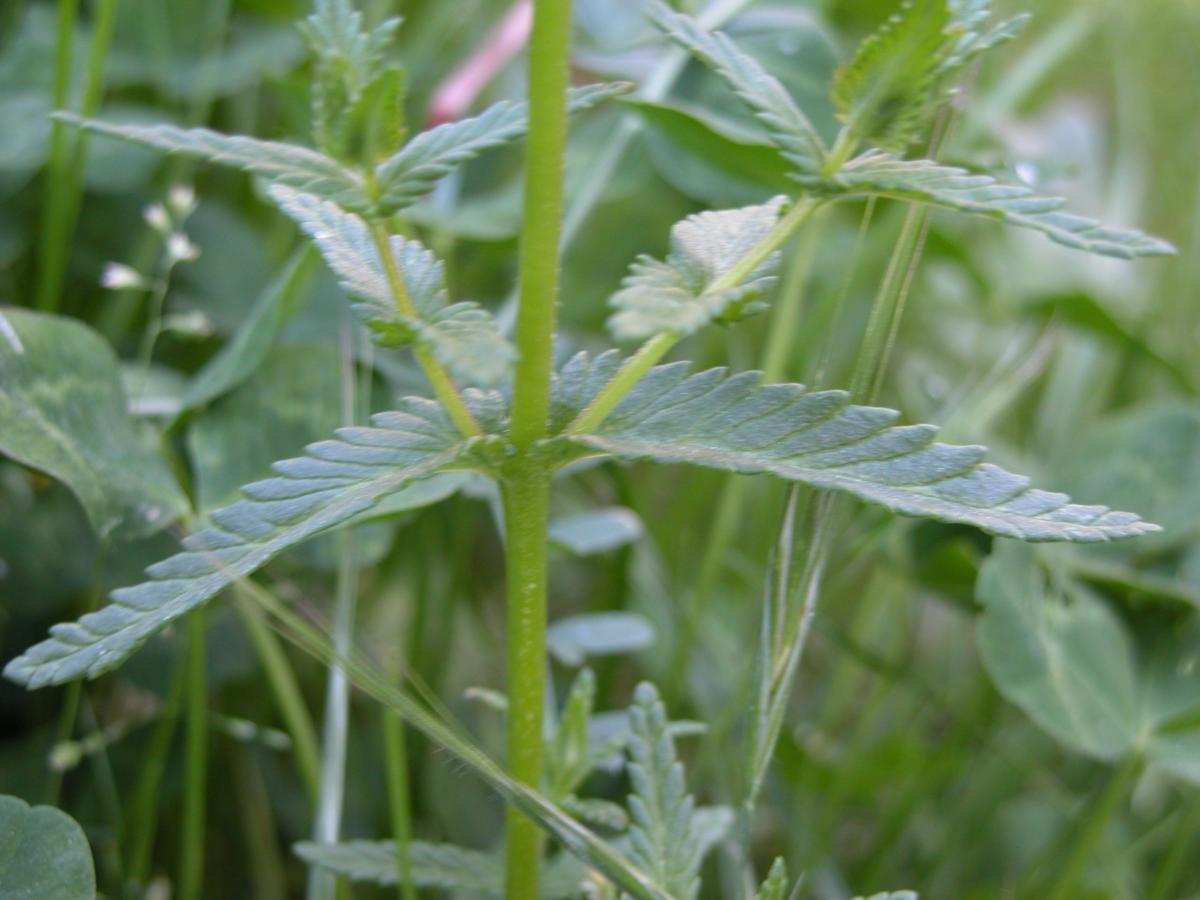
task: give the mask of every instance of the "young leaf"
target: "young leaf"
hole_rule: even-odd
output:
[[[396,236],[390,238],[391,249],[418,317],[406,316],[395,302],[383,263],[366,223],[361,218],[315,196],[275,184],[268,190],[271,197],[313,240],[346,291],[363,301],[352,306],[355,312],[384,346],[402,346],[415,342],[427,345],[438,359],[460,378],[481,383],[493,383],[505,377],[516,353],[498,330],[492,315],[472,302],[448,303],[443,264],[419,243]]]
[[[901,150],[923,133],[937,108],[954,86],[955,77],[972,58],[1014,35],[1026,17],[1014,19],[986,32],[980,30],[988,13],[989,0],[905,0],[900,9],[860,45],[853,59],[835,73],[832,94],[839,116],[857,140],[890,150]]]
[[[0,896],[17,900],[88,900],[97,896],[93,861],[87,838],[78,824],[64,812],[48,806],[31,807],[18,797],[0,795]]]
[[[918,893],[908,890],[902,890],[898,891],[886,891],[877,893],[869,896],[859,896],[852,899],[854,900],[918,900]]]
[[[785,859],[781,857],[775,859],[770,869],[767,877],[756,894],[754,900],[788,900],[789,884]]]
[[[652,685],[643,683],[638,686],[630,712],[631,733],[628,746],[631,759],[628,769],[633,789],[628,801],[632,822],[629,832],[632,860],[652,876],[677,900],[692,900],[699,890],[699,869],[704,855],[694,816],[694,800],[686,792],[682,763],[678,762],[664,707]]]
[[[370,205],[361,176],[332,159],[312,149],[288,143],[261,140],[244,136],[231,136],[201,128],[185,129],[163,124],[146,126],[113,124],[60,113],[55,117],[91,131],[174,153],[178,153],[232,166],[261,175],[273,182],[316,195],[350,209],[367,209]]]
[[[399,152],[376,167],[375,176],[379,186],[381,211],[387,215],[409,205],[432,188],[433,184],[455,168],[485,151],[505,144],[523,135],[528,127],[528,104],[524,102],[499,101],[478,116],[444,124],[416,135]],[[588,85],[570,90],[567,102],[568,112],[583,111],[609,98],[628,91],[631,86],[622,83]]]
[[[162,528],[188,511],[188,504],[163,459],[129,415],[117,360],[105,341],[79,321],[5,307],[0,310],[0,453],[62,481],[74,492],[98,535],[144,536]]]
[[[1174,249],[1169,243],[1137,231],[1108,228],[1094,220],[1061,211],[1066,202],[1059,198],[1040,198],[1027,186],[1003,184],[989,175],[975,174],[961,168],[942,165],[930,160],[903,160],[893,154],[871,151],[848,163],[831,179],[802,180],[810,189],[831,196],[855,196],[874,195],[913,201],[1001,220],[1008,224],[1040,231],[1056,242],[1075,249],[1123,259],[1173,253]]]
[[[644,532],[644,525],[635,512],[626,507],[614,506],[587,511],[554,519],[550,523],[548,536],[551,543],[577,556],[585,556],[606,553],[632,543],[640,538]]]
[[[315,535],[347,523],[411,483],[461,462],[478,440],[462,440],[439,406],[428,400],[408,398],[399,411],[377,414],[371,427],[339,428],[334,439],[309,445],[307,456],[275,463],[276,476],[244,487],[245,498],[212,514],[212,526],[183,540],[185,550],[147,569],[148,582],[114,591],[109,605],[72,623],[53,626],[50,638],[8,663],[4,675],[31,688],[63,683],[83,676],[93,678],[118,666],[151,635],[220,592],[232,582],[254,572],[284,550]]]
[[[590,669],[582,669],[577,676],[569,693],[552,739],[547,745],[545,780],[548,794],[553,801],[560,802],[573,793],[591,771],[588,726],[592,712],[595,694],[595,678]]]
[[[787,199],[781,196],[762,204],[731,210],[702,212],[688,217],[671,228],[669,256],[663,262],[643,254],[633,263],[620,291],[609,302],[618,311],[609,319],[609,328],[618,340],[641,340],[666,332],[681,336],[688,335],[716,320],[734,321],[759,309],[756,301],[775,280],[768,274],[777,266],[778,254],[773,254],[738,286],[712,292],[708,288],[735,265],[775,227]]]
[[[782,84],[765,70],[757,60],[740,50],[729,37],[719,32],[711,33],[704,30],[696,20],[673,10],[660,0],[650,0],[647,9],[650,19],[674,41],[686,49],[715,71],[752,110],[782,153],[802,173],[810,174],[818,172],[826,154],[823,142]]]
[[[679,462],[744,473],[767,473],[824,489],[841,490],[900,513],[974,525],[990,533],[1034,541],[1107,541],[1159,530],[1134,514],[1071,503],[1066,495],[1031,489],[1026,479],[981,461],[986,449],[978,446],[952,446],[933,442],[937,429],[930,425],[895,426],[896,410],[851,405],[845,391],[809,391],[795,384],[760,385],[760,372],[729,374],[723,367],[688,376],[689,363],[675,363],[653,368],[594,432],[564,438],[591,452],[610,454],[621,458]],[[573,359],[558,378],[558,392],[579,402],[582,385],[594,384],[593,368],[605,373],[618,365],[615,352],[590,361],[583,353]]]
[[[656,636],[653,625],[643,616],[636,613],[620,611],[577,614],[559,619],[549,626],[547,636],[547,648],[554,657],[566,666],[580,666],[589,657],[634,653],[652,646]]]
[[[411,841],[408,846],[410,866],[409,875],[414,886],[493,897],[503,897],[504,874],[503,860],[495,855],[448,844],[435,844],[422,841]],[[393,841],[354,840],[336,844],[299,843],[294,846],[295,852],[308,864],[332,870],[354,881],[363,881],[383,885],[399,884],[400,878],[396,845]],[[571,856],[561,855],[548,865],[543,875],[540,897],[551,900],[578,896],[585,869]]]

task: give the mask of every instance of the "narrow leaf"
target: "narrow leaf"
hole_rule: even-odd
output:
[[[158,455],[153,436],[143,432],[129,416],[117,360],[107,342],[80,322],[18,309],[0,308],[0,453],[64,482],[78,498],[93,527],[99,535],[143,536],[160,529],[187,512],[188,503],[163,459]]]
[[[1011,225],[1040,231],[1056,242],[1075,249],[1123,259],[1174,253],[1174,249],[1169,243],[1137,231],[1109,228],[1094,220],[1062,211],[1065,201],[1059,198],[1039,197],[1027,186],[1005,184],[988,175],[972,173],[962,168],[942,165],[930,160],[903,160],[890,153],[871,151],[846,164],[835,177],[827,179],[801,179],[807,188],[831,196],[853,196],[876,195],[918,202],[997,219]]]
[[[563,665],[580,666],[589,657],[633,653],[647,648],[655,642],[655,631],[652,624],[642,615],[623,611],[611,611],[580,614],[559,619],[549,626],[547,636],[547,648]]]
[[[185,129],[163,124],[148,126],[120,125],[85,119],[66,113],[57,113],[57,118],[93,132],[164,150],[228,165],[258,174],[276,183],[313,194],[352,209],[363,209],[370,206],[361,177],[332,159],[312,149],[288,143],[268,141],[244,136],[231,136],[201,128]]]
[[[695,810],[693,798],[687,794],[682,764],[678,762],[664,707],[652,685],[643,683],[636,688],[634,703],[630,710],[629,771],[633,792],[629,798],[631,821],[629,836],[632,860],[664,886],[670,895],[681,900],[692,900],[699,890],[699,870],[703,857],[703,847],[694,817]]]
[[[459,378],[488,385],[504,378],[516,354],[501,334],[490,313],[471,302],[448,303],[443,263],[419,243],[395,235],[390,238],[391,249],[418,316],[414,318],[404,315],[393,296],[383,263],[365,221],[331,202],[275,184],[268,190],[271,197],[312,239],[346,291],[363,302],[353,304],[355,313],[374,333],[378,341],[387,346],[402,346],[415,342],[428,346],[437,358]]]
[[[762,204],[731,210],[702,212],[688,217],[671,228],[669,255],[662,262],[644,254],[633,263],[620,291],[609,302],[618,311],[609,319],[609,328],[618,340],[641,340],[666,332],[681,336],[691,334],[715,320],[735,321],[762,308],[756,301],[774,282],[771,273],[778,263],[778,254],[773,254],[738,286],[712,292],[711,286],[741,261],[776,225],[787,199],[781,196]]]
[[[523,135],[528,127],[528,104],[524,102],[499,101],[478,116],[444,124],[417,135],[397,153],[377,166],[375,172],[380,191],[380,205],[383,212],[390,213],[409,205],[432,188],[433,184],[455,168],[485,151],[505,144]],[[631,86],[622,83],[588,85],[570,90],[567,103],[569,113],[585,110],[609,98],[628,91]]]
[[[113,591],[109,605],[72,623],[53,626],[50,638],[8,663],[4,675],[31,688],[63,683],[83,676],[93,678],[118,666],[152,634],[206,601],[236,580],[256,571],[280,552],[317,534],[346,523],[415,480],[424,478],[461,460],[474,441],[462,441],[439,407],[431,401],[409,398],[397,412],[381,413],[373,418],[374,427],[340,428],[335,439],[309,445],[307,456],[275,463],[276,476],[244,487],[245,498],[212,514],[212,526],[184,540],[184,551],[148,568],[146,583]]]
[[[767,877],[756,894],[754,900],[787,900],[789,885],[785,860],[781,857],[775,859],[770,869]]]
[[[826,153],[824,145],[815,130],[781,83],[767,72],[757,60],[745,53],[724,33],[707,31],[693,18],[676,12],[660,0],[651,0],[647,8],[650,19],[672,39],[714,70],[752,110],[786,158],[802,173],[814,173],[819,170]]]
[[[1028,480],[982,461],[985,447],[936,444],[934,425],[895,426],[898,413],[889,409],[851,405],[844,391],[808,391],[796,384],[760,385],[760,372],[730,374],[723,368],[688,376],[689,363],[675,363],[654,368],[593,433],[564,438],[587,450],[625,458],[687,463],[743,473],[767,473],[820,488],[844,491],[900,513],[974,525],[990,533],[1034,541],[1106,541],[1158,530],[1134,514],[1072,503],[1066,495],[1031,489]],[[590,369],[609,370],[617,363],[615,352],[590,361],[583,353],[575,357],[558,377],[558,392],[579,399],[579,386],[594,383]]]
[[[550,542],[578,556],[586,556],[609,552],[638,540],[644,532],[644,525],[635,512],[629,508],[617,506],[591,510],[557,518],[551,521],[548,535]]]

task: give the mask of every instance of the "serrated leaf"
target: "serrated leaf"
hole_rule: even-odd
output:
[[[592,713],[595,695],[595,678],[590,670],[583,668],[575,678],[554,731],[553,738],[547,742],[545,782],[552,800],[561,801],[571,794],[586,777],[590,770],[588,723]]]
[[[152,147],[171,153],[177,153],[231,166],[263,176],[273,182],[330,200],[350,209],[364,209],[370,207],[361,176],[332,159],[314,150],[294,144],[227,135],[202,128],[186,129],[164,124],[144,126],[114,124],[97,120],[84,119],[70,114],[58,113],[57,118],[93,132]]]
[[[1174,249],[1169,243],[1135,230],[1109,228],[1094,220],[1062,211],[1065,201],[1059,198],[1040,197],[1028,186],[1003,184],[991,176],[926,160],[904,160],[891,153],[871,151],[848,163],[832,178],[801,179],[807,188],[827,196],[856,196],[875,195],[917,202],[1000,220],[1008,224],[1039,231],[1058,243],[1079,250],[1124,259],[1174,253]]]
[[[687,794],[682,765],[677,759],[665,709],[652,685],[643,682],[637,687],[629,715],[631,731],[628,746],[631,760],[628,769],[633,791],[628,800],[631,822],[628,836],[633,862],[660,883],[671,896],[684,900],[694,899],[699,889],[699,870],[704,851],[694,816],[694,800]]]
[[[721,291],[709,289],[769,233],[783,212],[786,198],[779,196],[763,204],[731,210],[702,212],[688,217],[671,228],[669,254],[661,261],[643,254],[634,263],[621,288],[609,302],[617,311],[609,318],[609,329],[618,340],[641,340],[662,333],[689,335],[715,320],[735,320],[756,310],[756,301],[775,281],[770,274],[778,263],[778,253],[769,257],[739,285]]]
[[[504,862],[500,856],[447,844],[437,844],[412,840],[408,845],[409,875],[414,886],[464,892],[491,897],[502,897],[504,889]],[[399,884],[400,876],[396,844],[392,841],[353,840],[336,844],[297,843],[294,847],[296,854],[309,864],[332,870],[353,880],[385,885]],[[583,866],[569,856],[561,855],[547,865],[542,875],[541,896],[549,900],[578,896],[584,873]]]
[[[443,264],[418,242],[392,235],[389,244],[418,317],[406,316],[400,309],[390,287],[384,266],[366,221],[331,202],[276,184],[268,190],[271,197],[312,239],[346,291],[363,301],[352,305],[355,312],[384,346],[402,346],[415,342],[422,343],[459,378],[476,383],[495,383],[506,376],[516,353],[502,335],[490,313],[471,302],[448,303]]]
[[[409,397],[398,410],[373,416],[373,427],[339,428],[334,439],[309,445],[306,456],[275,463],[276,476],[244,487],[245,498],[212,514],[212,526],[184,539],[184,551],[146,569],[149,581],[111,593],[111,604],[72,623],[53,626],[50,637],[7,664],[4,675],[31,688],[102,675],[120,664],[156,631],[213,597],[237,579],[251,574],[284,550],[318,534],[346,524],[410,484],[460,462],[479,439],[463,441],[438,405],[431,401]]]
[[[789,891],[789,882],[787,874],[786,861],[780,857],[775,859],[770,869],[767,877],[756,894],[754,900],[787,900]]]
[[[651,0],[647,7],[648,17],[673,40],[714,70],[752,110],[783,155],[802,173],[818,172],[827,153],[823,142],[782,84],[765,70],[755,59],[744,52],[724,33],[707,31],[693,18],[676,12],[660,0]]]
[[[528,127],[528,104],[524,102],[500,101],[477,116],[441,125],[416,135],[397,153],[377,166],[375,171],[380,193],[380,207],[386,215],[409,205],[432,188],[434,183],[457,167],[485,151],[505,144],[523,135]],[[628,91],[631,85],[621,83],[588,85],[570,90],[567,101],[568,112],[583,111],[609,98]]]
[[[94,867],[88,841],[81,827],[66,813],[48,806],[31,807],[17,797],[0,795],[0,895],[7,900],[92,900],[96,895]]]
[[[189,504],[155,446],[155,438],[130,418],[117,359],[104,339],[79,321],[5,307],[0,310],[0,453],[62,481],[75,494],[98,535],[144,536],[162,528],[188,512]]]
[[[988,14],[989,0],[905,0],[899,11],[862,42],[851,61],[836,71],[831,91],[840,119],[848,125],[856,142],[865,141],[873,146],[898,151],[923,134],[934,113],[954,87],[955,78],[971,59],[1013,36],[1026,19],[1018,18],[984,32],[983,26]]]
[[[935,443],[936,427],[929,425],[895,426],[895,410],[852,405],[844,391],[808,391],[798,384],[760,385],[760,372],[732,374],[720,367],[689,376],[689,363],[675,363],[653,368],[593,433],[561,437],[587,450],[625,458],[687,463],[742,473],[766,473],[819,488],[844,491],[899,513],[973,525],[990,533],[1034,541],[1107,541],[1158,530],[1134,514],[1072,503],[1066,495],[1031,489],[1027,479],[982,461],[986,448]],[[580,353],[556,378],[556,418],[571,403],[587,402],[586,391],[620,364],[616,353],[605,354],[593,360]]]

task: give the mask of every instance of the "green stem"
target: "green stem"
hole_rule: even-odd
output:
[[[205,661],[205,623],[203,610],[198,610],[187,618],[188,653],[185,692],[187,708],[186,716],[185,781],[182,816],[180,876],[178,882],[179,900],[198,900],[202,895],[204,851],[205,809],[207,778],[207,699]]]
[[[547,535],[549,521],[550,471],[532,449],[546,435],[559,284],[560,245],[563,213],[563,179],[567,132],[566,95],[569,79],[571,0],[535,0],[529,59],[529,125],[519,262],[520,268],[516,336],[519,357],[515,370],[510,439],[517,452],[502,485],[505,519],[507,583],[508,753],[509,774],[517,781],[536,790],[541,788],[546,665]],[[506,896],[511,900],[538,897],[543,834],[533,820],[510,806],[506,834]]]
[[[1189,851],[1193,851],[1195,839],[1200,827],[1200,798],[1193,798],[1183,810],[1180,822],[1176,825],[1174,837],[1166,854],[1157,867],[1157,871],[1146,900],[1169,900],[1182,894],[1180,876],[1189,860]]]
[[[59,203],[57,198],[65,185],[69,146],[69,131],[64,123],[54,120],[52,124],[50,151],[46,174],[44,199],[46,214],[43,224],[43,238],[39,262],[39,277],[36,292],[36,308],[52,312],[58,308],[58,292],[49,273],[46,259],[50,246],[59,240],[53,230],[56,226],[53,214]],[[78,0],[60,0],[58,10],[53,97],[55,109],[66,109],[70,87],[74,32],[78,9]]]
[[[417,900],[417,894],[411,876],[411,867],[409,846],[412,838],[410,805],[411,796],[405,730],[405,725],[397,715],[385,710],[382,721],[389,803],[393,835],[397,851],[397,863],[399,875],[398,897],[402,900]]]
[[[616,375],[566,429],[569,434],[585,433],[597,427],[652,367],[681,339],[681,335],[665,332],[650,339],[624,363]],[[768,234],[707,288],[707,292],[716,293],[738,286],[766,261],[824,202],[818,199],[805,197],[797,201],[785,216],[780,219]]]
[[[527,456],[503,484],[507,573],[508,771],[514,779],[536,790],[541,788],[546,667],[547,567],[547,532],[549,521],[550,478],[537,459]],[[542,834],[536,823],[510,806],[507,818],[506,896],[511,900],[538,896]]]
[[[1139,754],[1133,753],[1113,773],[1107,785],[1085,811],[1077,835],[1062,867],[1051,888],[1042,896],[1047,900],[1059,900],[1079,896],[1076,887],[1080,874],[1091,857],[1107,825],[1120,806],[1127,798],[1132,787],[1143,768],[1143,762]]]
[[[289,735],[299,771],[310,799],[315,805],[319,784],[319,753],[315,729],[294,672],[281,645],[256,608],[244,603],[235,605],[266,677],[285,727]]]
[[[426,347],[416,344],[414,348],[414,355],[434,390],[435,394],[460,432],[466,436],[475,436],[481,434],[481,429],[443,366]],[[419,316],[390,246],[390,235],[384,222],[376,221],[371,224],[372,237],[384,269],[394,301],[402,314],[409,319],[418,320]]]

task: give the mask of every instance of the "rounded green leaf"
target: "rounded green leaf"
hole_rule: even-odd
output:
[[[96,896],[94,868],[88,843],[82,829],[71,817],[59,810],[48,806],[31,807],[17,797],[0,796],[0,896],[8,900],[89,900]]]

